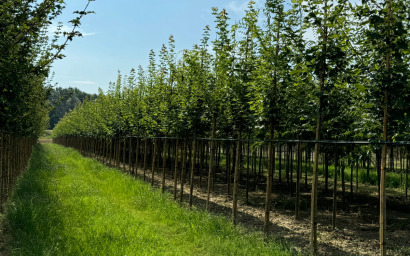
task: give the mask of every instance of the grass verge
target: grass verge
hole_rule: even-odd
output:
[[[15,255],[294,255],[288,246],[276,241],[264,238],[264,234],[257,232],[249,232],[243,228],[234,226],[223,217],[213,216],[201,211],[193,211],[184,208],[172,201],[170,195],[164,194],[144,183],[118,171],[104,166],[95,160],[84,158],[74,150],[51,144],[36,146],[29,164],[29,170],[20,177],[10,199],[6,205],[5,219],[13,236],[10,254]]]

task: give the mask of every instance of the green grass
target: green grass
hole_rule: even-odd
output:
[[[223,217],[213,216],[201,211],[192,211],[179,206],[170,196],[152,188],[148,185],[116,170],[108,168],[91,159],[84,158],[76,151],[51,144],[36,146],[30,161],[29,169],[19,179],[10,199],[7,203],[5,217],[13,237],[11,248],[12,255],[292,255],[288,246],[276,241],[265,239],[261,232],[249,232],[241,227],[235,227]]]

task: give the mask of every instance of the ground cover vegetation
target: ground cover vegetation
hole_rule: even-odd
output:
[[[210,26],[205,26],[201,42],[189,49],[176,52],[174,36],[170,36],[168,43],[163,45],[157,56],[153,49],[149,54],[149,66],[145,69],[140,66],[126,75],[118,74],[117,81],[111,84],[108,93],[99,92],[97,100],[84,102],[62,119],[54,129],[54,137],[77,136],[94,138],[93,147],[107,145],[112,148],[114,137],[134,136],[140,138],[150,137],[211,138],[209,146],[208,196],[214,169],[214,159],[217,151],[216,138],[237,139],[236,152],[232,149],[228,151],[237,162],[232,162],[233,186],[233,207],[235,210],[237,175],[242,165],[240,150],[244,139],[263,140],[267,143],[267,155],[271,156],[278,150],[272,140],[295,139],[310,140],[312,156],[311,203],[311,254],[317,254],[317,205],[320,164],[330,160],[336,168],[351,167],[350,178],[353,173],[352,164],[370,159],[369,167],[373,167],[377,172],[380,200],[380,235],[381,255],[385,254],[386,203],[385,184],[387,170],[393,170],[397,161],[392,160],[398,152],[404,152],[399,159],[408,159],[408,149],[390,146],[383,143],[389,141],[409,141],[409,89],[410,43],[409,30],[410,20],[407,0],[365,1],[360,2],[342,1],[294,1],[290,4],[280,0],[267,0],[263,9],[257,9],[254,2],[250,1],[244,18],[231,23],[226,10],[212,9],[215,19],[214,37]],[[273,174],[276,166],[275,157],[269,157],[266,178],[266,220],[269,220]],[[349,140],[378,141],[382,143],[336,149],[317,142],[324,140]],[[154,157],[158,151],[155,142],[152,147]],[[343,193],[345,189],[343,170],[341,174]],[[129,145],[123,141],[117,140],[118,145]],[[408,184],[407,175],[401,184]],[[319,161],[322,153],[327,160]],[[335,174],[334,185],[339,184]],[[325,180],[327,189],[328,181],[327,174]]]
[[[5,0],[0,2],[0,170],[1,176],[0,207],[9,194],[18,175],[26,168],[33,146],[38,138],[48,125],[48,116],[50,108],[48,97],[51,89],[47,80],[51,64],[56,60],[64,57],[62,52],[69,42],[74,38],[81,35],[77,30],[84,15],[88,15],[87,7],[92,0],[88,2],[83,11],[78,11],[70,22],[73,28],[71,32],[65,32],[61,30],[62,24],[58,25],[57,31],[51,36],[47,31],[52,23],[64,8],[64,0],[46,0],[42,1],[24,0]]]
[[[223,217],[213,216],[203,211],[192,211],[174,202],[169,194],[162,194],[160,190],[154,189],[147,184],[103,165],[95,160],[82,157],[77,151],[52,144],[37,144],[30,161],[29,169],[19,179],[12,195],[6,206],[6,218],[13,236],[12,244],[8,250],[14,255],[272,255],[295,255],[287,246],[272,240],[266,240],[261,232],[245,232],[245,229],[235,227]]]
[[[248,140],[165,138],[152,137],[146,138],[128,136],[110,137],[62,136],[54,139],[55,143],[74,148],[86,156],[94,158],[107,165],[121,169],[133,176],[173,194],[174,199],[212,212],[223,213],[232,218],[233,223],[247,224],[251,228],[263,229],[267,235],[274,234],[291,240],[300,252],[309,252],[308,232],[306,228],[312,184],[314,141],[279,141],[275,143],[276,153],[271,155],[269,142]],[[326,143],[322,147],[317,171],[319,191],[320,236],[318,254],[347,255],[377,255],[379,243],[376,239],[378,231],[377,219],[378,202],[380,194],[380,145],[378,149],[379,153],[370,150],[368,155],[360,155],[363,145]],[[386,189],[389,196],[388,227],[389,255],[403,255],[410,249],[410,241],[402,240],[410,231],[410,221],[408,197],[408,180],[409,158],[403,146],[394,145],[389,152],[389,170],[386,174]],[[215,155],[211,157],[209,148],[215,142]],[[264,196],[271,200],[270,207],[266,207]],[[213,169],[208,172],[212,159],[214,162]],[[272,167],[275,175],[267,176]],[[238,142],[243,146],[238,151]]]

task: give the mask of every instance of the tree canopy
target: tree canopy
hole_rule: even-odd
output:
[[[200,43],[178,54],[175,51],[175,40],[172,35],[157,55],[153,49],[149,54],[150,63],[146,69],[140,66],[125,76],[119,73],[117,83],[112,83],[107,93],[101,92],[96,100],[83,102],[73,111],[67,114],[55,128],[55,136],[66,135],[111,136],[116,135],[194,137],[213,137],[213,130],[216,137],[232,138],[249,136],[262,139],[273,138],[295,138],[314,139],[319,117],[321,139],[382,140],[383,93],[386,88],[389,92],[388,139],[409,140],[409,82],[410,46],[408,0],[395,1],[391,28],[393,32],[386,44],[385,1],[376,1],[353,4],[348,1],[331,2],[315,1],[296,1],[290,6],[283,1],[266,1],[265,7],[259,10],[251,0],[245,15],[240,21],[231,22],[226,10],[212,9],[215,20],[214,40],[211,40],[211,26],[206,26]],[[383,60],[386,49],[390,49],[392,68],[386,73]],[[270,135],[269,126],[273,127],[274,135]]]
[[[66,3],[62,0],[45,0],[41,1],[25,0],[3,0],[0,4],[0,101],[0,130],[28,136],[39,136],[46,127],[48,120],[49,105],[47,100],[50,89],[47,80],[52,62],[57,59],[64,58],[63,51],[69,42],[75,37],[81,36],[77,29],[80,25],[82,17],[91,12],[87,10],[89,3],[94,0],[89,0],[83,11],[77,11],[76,16],[70,22],[73,28],[71,32],[61,32],[62,23],[58,28],[53,37],[49,38],[47,31],[49,27],[62,12]]]

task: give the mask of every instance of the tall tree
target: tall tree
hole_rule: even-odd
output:
[[[68,42],[74,38],[82,35],[77,30],[83,16],[89,13],[87,9],[91,0],[87,4],[83,11],[76,11],[77,16],[69,22],[73,25],[73,31],[63,34],[67,37],[63,43],[59,43],[59,39],[62,34],[61,29],[57,31],[53,39],[49,40],[47,30],[50,23],[61,14],[64,7],[64,1],[48,0],[39,1],[19,0],[5,0],[0,3],[0,72],[1,76],[0,83],[0,129],[23,135],[39,136],[46,127],[49,107],[47,101],[49,90],[46,85],[51,62],[64,57],[62,53]]]

